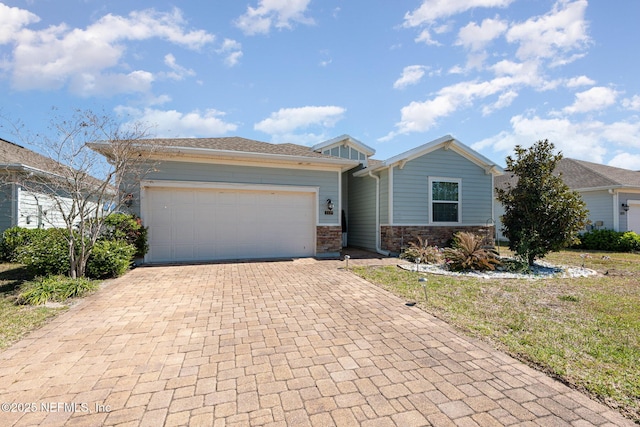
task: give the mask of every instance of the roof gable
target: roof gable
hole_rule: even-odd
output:
[[[370,147],[358,140],[349,135],[345,134],[335,138],[322,142],[313,146],[312,149],[317,152],[322,152],[323,150],[330,149],[336,146],[343,145],[348,145],[363,153],[368,157],[375,154],[375,149]]]
[[[397,165],[403,166],[407,162],[414,159],[428,154],[439,149],[451,150],[481,167],[488,173],[499,175],[504,172],[502,168],[494,162],[454,138],[449,134],[390,158],[375,168],[377,169],[391,167]]]

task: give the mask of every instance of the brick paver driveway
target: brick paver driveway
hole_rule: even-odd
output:
[[[0,412],[0,425],[88,425],[319,426],[399,426],[576,425],[633,425],[616,413],[478,341],[461,336],[444,323],[342,269],[340,262],[305,259],[290,262],[223,264],[140,268],[113,282],[0,355],[0,402],[14,403]],[[36,411],[23,414],[6,410]]]

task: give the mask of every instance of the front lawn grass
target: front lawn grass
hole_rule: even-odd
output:
[[[32,330],[41,326],[49,319],[65,308],[53,308],[42,306],[18,305],[16,303],[20,285],[24,282],[34,278],[24,267],[18,264],[6,264],[0,264],[0,351],[5,349]]]
[[[354,267],[352,271],[369,281],[407,300],[416,301],[421,308],[476,337],[487,340],[519,359],[588,393],[618,410],[628,417],[640,423],[640,304],[640,254],[563,251],[548,256],[546,261],[556,264],[587,267],[599,271],[599,275],[586,278],[528,280],[524,279],[505,279],[499,280],[444,276],[428,274],[427,290],[428,298],[425,303],[423,288],[416,273],[393,267]]]

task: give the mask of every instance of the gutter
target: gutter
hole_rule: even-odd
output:
[[[389,256],[390,252],[382,249],[381,246],[380,220],[380,178],[372,173],[372,171],[368,171],[368,175],[376,180],[376,252],[382,255]]]
[[[59,178],[63,178],[62,176],[51,172],[49,172],[36,168],[22,164],[16,163],[11,163],[9,164],[0,164],[0,169],[10,171],[15,171],[35,175],[46,177],[51,177],[51,176]]]

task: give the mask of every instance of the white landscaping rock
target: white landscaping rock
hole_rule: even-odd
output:
[[[596,271],[591,269],[580,267],[557,266],[543,261],[539,261],[532,266],[529,274],[500,271],[467,271],[459,272],[447,270],[444,265],[428,264],[420,264],[418,268],[418,272],[454,276],[462,276],[489,279],[535,279],[558,278],[564,278],[587,277],[597,275]],[[416,271],[416,264],[399,264],[398,267],[410,271]]]

